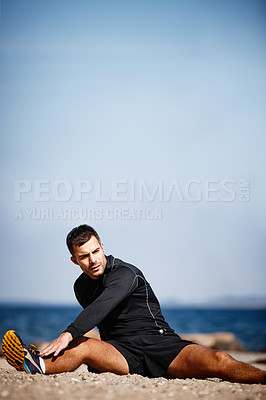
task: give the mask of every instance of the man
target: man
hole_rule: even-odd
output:
[[[217,377],[234,382],[247,383],[265,383],[266,372],[237,361],[224,352],[214,351],[181,339],[168,325],[161,313],[159,303],[150,286],[140,270],[134,266],[112,256],[105,256],[104,247],[97,232],[89,225],[81,225],[70,232],[67,237],[67,245],[70,252],[72,262],[79,266],[83,272],[75,282],[74,288],[77,299],[84,309],[60,336],[39,353],[31,346],[26,346],[14,331],[8,331],[3,338],[3,353],[8,362],[18,370],[30,373],[42,373],[49,374],[73,371],[83,363],[87,364],[90,371],[111,372],[118,374],[138,373],[144,376],[155,377],[198,378]],[[85,333],[94,327],[98,326],[102,340],[83,337]]]

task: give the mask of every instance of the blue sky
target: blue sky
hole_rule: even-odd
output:
[[[81,223],[91,224],[99,231],[108,253],[140,266],[162,301],[199,302],[217,296],[234,295],[238,296],[265,295],[265,195],[265,6],[263,1],[111,1],[65,1],[1,0],[1,92],[0,96],[1,118],[1,271],[0,300],[55,302],[69,303],[73,300],[72,284],[79,271],[70,261],[65,244],[65,237],[69,230]],[[159,219],[139,218],[136,210],[161,213]],[[23,182],[31,188],[16,202],[17,189]],[[74,210],[88,212],[89,218],[77,218]],[[81,194],[80,188],[91,187],[90,192]],[[140,191],[144,184],[151,196]],[[72,192],[69,200],[65,194],[70,187]],[[92,210],[98,210],[100,218],[92,215]],[[182,193],[176,191],[177,185]]]

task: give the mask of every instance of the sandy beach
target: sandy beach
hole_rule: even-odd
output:
[[[242,400],[259,400],[266,399],[266,386],[257,384],[251,385],[226,382],[216,378],[204,380],[194,379],[175,379],[155,378],[151,379],[137,375],[118,376],[111,373],[96,374],[87,372],[86,366],[82,365],[79,369],[74,372],[45,376],[47,375],[29,375],[23,372],[18,372],[7,363],[5,359],[1,356],[0,361],[0,398],[11,400],[38,400],[42,399],[57,400],[85,400],[89,399],[102,400],[162,400],[174,398],[185,400],[199,399],[220,400],[229,400],[233,399]],[[266,370],[266,354],[262,353],[229,353],[237,359],[249,363],[262,369]]]

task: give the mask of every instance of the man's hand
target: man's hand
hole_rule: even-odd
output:
[[[64,350],[73,339],[72,335],[68,332],[63,332],[60,336],[47,346],[40,352],[40,356],[45,357],[43,356],[48,356],[54,353],[55,358],[60,352],[60,351]]]

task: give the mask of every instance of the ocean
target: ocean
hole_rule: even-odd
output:
[[[218,309],[179,308],[161,307],[166,320],[170,325],[178,334],[199,332],[203,333],[222,332],[232,332],[244,345],[247,350],[252,351],[266,351],[266,309]],[[10,329],[14,329],[22,338],[25,343],[33,343],[38,340],[51,341],[57,337],[76,317],[82,309],[78,306],[38,305],[2,305],[0,307],[0,335],[1,341],[5,332]]]

